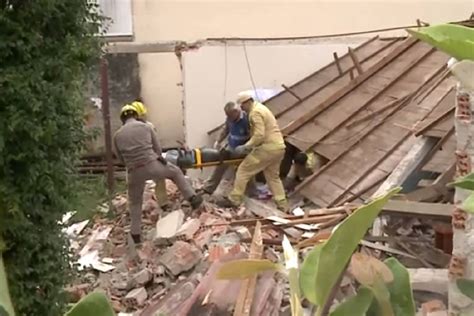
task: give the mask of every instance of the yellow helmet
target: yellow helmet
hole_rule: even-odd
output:
[[[120,116],[124,115],[126,112],[131,111],[136,113],[139,114],[136,108],[133,106],[129,104],[127,104],[123,106],[120,112]]]
[[[147,114],[147,110],[145,106],[142,102],[137,101],[133,101],[131,105],[132,106],[136,109],[136,113],[137,112],[139,116],[143,116]]]

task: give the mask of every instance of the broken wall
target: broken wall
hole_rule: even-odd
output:
[[[184,97],[186,141],[190,147],[204,146],[212,144],[213,140],[209,139],[207,132],[224,122],[225,116],[223,109],[224,104],[229,101],[235,101],[236,96],[240,91],[252,89],[254,83],[256,88],[282,90],[282,84],[289,86],[304,77],[312,73],[333,60],[333,51],[341,55],[347,52],[348,47],[355,47],[367,38],[354,38],[334,41],[324,41],[319,43],[300,45],[295,44],[269,45],[250,45],[245,47],[241,46],[210,46],[202,47],[198,50],[184,53]],[[247,57],[250,67],[247,65]],[[251,72],[253,83],[249,72]]]
[[[113,134],[121,125],[119,115],[121,107],[126,103],[133,101],[133,99],[140,96],[141,90],[141,83],[139,73],[138,54],[111,54],[106,56],[108,63],[109,97],[110,103],[110,115],[112,130]],[[101,108],[102,104],[101,99],[101,94],[100,67],[96,66],[91,73],[86,109],[86,115],[87,129],[97,131],[97,136],[94,140],[87,143],[87,153],[98,153],[105,152],[104,146],[103,123]]]
[[[413,25],[418,18],[433,24],[464,19],[468,17],[472,10],[472,0],[434,1],[430,0],[366,1],[348,0],[344,1],[310,0],[247,0],[243,1],[227,0],[214,1],[210,0],[133,0],[133,14],[134,38],[136,42],[191,41],[212,37],[269,37],[318,35],[371,30],[397,26]],[[168,146],[176,145],[175,139],[184,140],[182,101],[182,79],[178,61],[174,53],[140,54],[140,73],[143,88],[142,94],[149,107],[150,119],[158,128],[163,145]],[[399,30],[382,34],[386,36],[405,35],[405,30]],[[287,56],[287,60],[299,57]]]

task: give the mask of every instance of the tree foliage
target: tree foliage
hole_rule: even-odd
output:
[[[83,130],[83,111],[85,78],[91,64],[97,61],[100,53],[100,43],[96,35],[99,29],[100,18],[94,5],[85,0],[24,0],[18,1],[0,0],[0,234],[4,240],[3,252],[13,303],[18,315],[59,315],[64,312],[65,300],[63,289],[71,277],[67,239],[63,235],[58,221],[70,207],[68,203],[75,195],[75,178],[74,167],[85,138]]]

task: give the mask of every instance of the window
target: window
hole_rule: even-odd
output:
[[[132,0],[98,0],[103,15],[110,19],[105,22],[106,30],[106,36],[111,37],[115,37],[120,36],[120,37],[133,35],[132,14]]]

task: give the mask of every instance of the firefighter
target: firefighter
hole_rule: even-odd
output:
[[[224,107],[224,111],[226,115],[225,125],[214,144],[214,149],[222,150],[225,149],[234,150],[239,146],[244,144],[250,139],[250,131],[247,113],[243,111],[233,102],[228,102]],[[215,168],[211,175],[204,184],[203,191],[211,196],[218,186],[227,170],[234,167],[233,166],[222,164]],[[222,144],[227,138],[227,145],[225,148]]]
[[[317,159],[312,151],[307,152],[300,152],[296,153],[293,159],[293,164],[284,182],[284,186],[286,190],[291,191],[300,183],[306,178],[314,173],[317,166],[319,166]]]
[[[193,209],[198,208],[203,202],[201,195],[196,195],[194,190],[186,180],[183,174],[179,168],[166,162],[161,156],[162,152],[156,133],[151,126],[138,120],[139,116],[136,108],[130,105],[125,105],[121,110],[120,116],[123,126],[114,134],[114,145],[117,156],[125,165],[127,169],[127,179],[128,197],[131,221],[131,234],[134,241],[137,244],[141,242],[141,219],[143,196],[145,183],[148,179],[157,182],[165,178],[172,180],[177,186],[185,198],[190,202]]]
[[[163,211],[169,211],[170,205],[167,194],[166,187],[166,183],[165,178],[155,181],[155,193],[158,203],[158,204]],[[131,104],[137,111],[139,117],[138,120],[142,121],[151,126],[156,133],[157,131],[154,125],[149,121],[147,121],[147,110],[141,99],[138,99],[131,103]]]
[[[279,176],[280,169],[280,165],[285,153],[285,146],[282,134],[278,126],[276,119],[270,110],[262,104],[254,100],[252,95],[246,91],[238,95],[237,102],[241,107],[249,116],[250,132],[251,138],[244,144],[237,147],[236,152],[249,153],[239,166],[237,172],[233,189],[229,196],[218,201],[218,205],[222,207],[237,207],[243,202],[243,198],[246,187],[249,180],[258,173],[262,171],[278,208],[284,211],[288,211],[288,204],[282,182]]]

